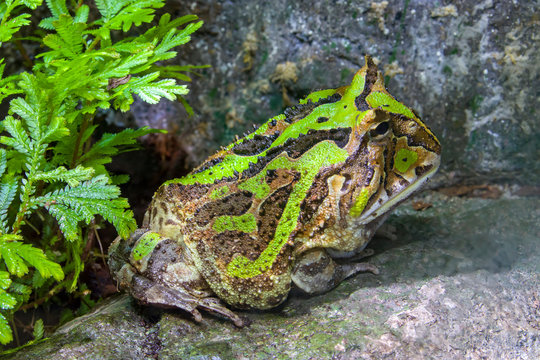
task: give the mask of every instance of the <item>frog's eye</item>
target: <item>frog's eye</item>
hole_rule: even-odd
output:
[[[388,120],[383,122],[379,123],[374,129],[370,130],[370,136],[373,138],[378,138],[383,136],[387,134],[390,128]]]

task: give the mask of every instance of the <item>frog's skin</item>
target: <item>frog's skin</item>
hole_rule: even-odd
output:
[[[156,192],[144,218],[143,226],[126,241],[118,239],[110,247],[110,266],[121,288],[129,289],[130,293],[143,303],[185,309],[200,321],[201,316],[197,309],[204,309],[228,317],[238,326],[244,325],[243,320],[225,306],[220,300],[236,308],[270,309],[284,301],[293,284],[307,293],[313,294],[328,291],[347,277],[360,271],[377,271],[369,264],[333,260],[339,257],[357,258],[391,210],[408,197],[431,177],[439,167],[441,147],[439,141],[413,111],[393,98],[384,88],[383,78],[371,58],[366,56],[366,63],[354,76],[351,85],[311,93],[296,106],[269,120],[255,131],[218,152],[185,177],[166,182]]]

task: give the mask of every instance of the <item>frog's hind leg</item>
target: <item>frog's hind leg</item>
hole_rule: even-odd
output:
[[[142,303],[165,308],[177,308],[190,312],[196,321],[202,321],[202,316],[197,309],[203,309],[223,316],[233,321],[236,326],[241,327],[245,325],[243,320],[214,297],[212,292],[196,268],[180,243],[145,229],[139,229],[126,241],[117,238],[109,250],[109,266],[117,281],[120,288],[129,290],[132,296]]]
[[[297,259],[296,264],[292,272],[292,279],[295,285],[308,294],[318,294],[326,292],[338,285],[344,279],[357,273],[367,271],[378,275],[378,269],[373,265],[366,263],[355,263],[339,264],[330,256],[326,250],[320,248],[311,250],[303,254]]]
[[[142,303],[167,308],[178,308],[190,313],[197,322],[202,321],[202,317],[197,308],[203,309],[223,316],[231,320],[236,326],[241,327],[245,326],[245,321],[232,311],[225,307],[217,298],[211,297],[199,298],[181,289],[174,289],[154,282],[140,275],[134,274],[132,278],[130,289],[131,295]]]

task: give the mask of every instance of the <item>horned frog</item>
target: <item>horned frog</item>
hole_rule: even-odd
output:
[[[312,295],[330,290],[346,278],[361,271],[376,272],[376,268],[366,263],[334,261],[344,257],[357,258],[391,210],[422,186],[438,170],[441,150],[440,142],[413,111],[393,98],[385,89],[382,75],[370,57],[366,56],[365,66],[356,73],[350,86],[312,92],[296,106],[269,120],[252,133],[222,149],[185,177],[168,181],[157,190],[144,218],[143,224],[127,241],[117,238],[110,248],[110,267],[120,287],[126,289],[142,303],[165,307],[175,307],[190,312],[198,322],[202,319],[199,309],[217,313],[232,320],[236,326],[243,326],[245,321],[224,304],[237,308],[268,309],[283,303],[293,285]]]

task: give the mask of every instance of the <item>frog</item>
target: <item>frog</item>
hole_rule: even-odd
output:
[[[420,189],[436,172],[440,164],[441,144],[415,111],[398,101],[386,91],[383,76],[370,56],[365,55],[365,65],[354,74],[350,85],[312,92],[293,106],[262,124],[259,128],[224,147],[184,177],[167,181],[156,191],[144,216],[142,226],[127,239],[116,238],[109,248],[109,266],[119,288],[125,289],[142,304],[166,308],[178,308],[187,312],[198,322],[202,321],[201,310],[230,320],[238,327],[245,326],[248,320],[237,314],[236,309],[268,310],[282,304],[292,289],[311,295],[326,293],[346,279],[361,272],[379,272],[375,266],[358,260],[367,253],[366,246],[393,209]]]

